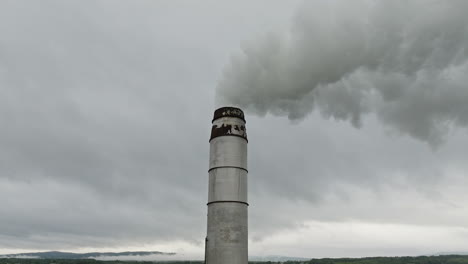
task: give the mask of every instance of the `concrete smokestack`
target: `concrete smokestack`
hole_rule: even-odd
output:
[[[247,191],[247,138],[244,114],[241,109],[233,107],[221,107],[214,112],[213,123],[210,140],[209,183],[208,208],[208,217],[205,260],[206,264],[248,264],[248,225],[247,220],[248,214]]]

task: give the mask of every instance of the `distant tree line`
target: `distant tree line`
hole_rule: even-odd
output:
[[[339,258],[333,259],[329,258],[319,259],[313,259],[306,261],[267,262],[249,262],[249,264],[468,264],[468,256],[456,255],[444,255],[442,256],[431,256],[409,257],[381,257],[359,258]],[[32,259],[10,258],[0,258],[0,264],[205,264],[201,261],[101,261],[93,259]]]

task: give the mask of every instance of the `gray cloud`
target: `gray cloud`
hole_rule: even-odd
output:
[[[35,2],[1,1],[0,6],[0,200],[4,201],[0,207],[0,253],[18,250],[71,250],[113,248],[148,248],[151,244],[168,245],[169,251],[180,251],[178,241],[186,241],[202,255],[206,224],[208,141],[217,80],[231,52],[239,48],[239,43],[264,32],[281,31],[297,8],[296,4],[268,1],[238,1],[234,4],[215,0],[200,3],[140,1],[136,2],[112,1],[75,2],[47,1]],[[466,181],[463,172],[467,170],[465,159],[466,133],[462,130],[450,131],[445,143],[435,151],[411,137],[401,137],[393,130],[387,131],[379,119],[391,125],[400,110],[385,102],[381,113],[360,116],[364,108],[373,111],[384,95],[368,98],[372,83],[412,82],[414,76],[391,72],[357,70],[335,85],[319,87],[316,91],[321,96],[306,95],[298,104],[309,110],[311,96],[324,114],[336,117],[335,121],[325,120],[315,113],[305,116],[305,121],[293,125],[287,120],[267,115],[263,118],[248,115],[249,143],[249,190],[251,247],[258,248],[273,235],[283,232],[300,232],[309,220],[329,224],[351,221],[429,226],[466,227]],[[266,252],[266,254],[284,254],[302,248],[304,256],[311,252],[308,244],[303,243],[304,248],[284,243],[283,252]],[[417,96],[417,86],[414,91],[384,91],[388,102],[407,92]],[[405,245],[387,252],[418,252]],[[363,124],[360,130],[340,120],[354,119],[356,124]],[[328,108],[327,103],[342,102],[342,108]],[[342,252],[352,252],[354,247],[344,243]],[[276,113],[287,113],[285,109],[268,109]],[[430,108],[428,114],[444,110]],[[451,93],[452,100],[464,98]],[[359,90],[354,83],[365,84]],[[461,113],[450,108],[447,113]]]
[[[234,5],[212,1],[201,3],[143,1],[136,3],[117,1],[64,2],[52,1],[34,3],[3,1],[0,6],[0,200],[7,201],[0,209],[0,249],[75,249],[81,247],[122,247],[178,240],[185,240],[198,245],[204,240],[207,190],[208,141],[213,104],[213,88],[228,51],[238,46],[239,39],[253,23],[275,21],[283,9],[279,8],[262,19],[255,18],[257,8],[245,10],[246,2]],[[227,13],[233,17],[219,28],[216,21],[223,21]],[[238,16],[248,16],[239,22]],[[266,4],[259,2],[256,7]]]
[[[284,228],[299,228],[306,219],[313,219],[321,221],[345,221],[349,220],[422,225],[443,225],[466,226],[459,214],[467,207],[463,204],[466,198],[461,189],[466,184],[464,154],[463,146],[467,140],[463,130],[451,134],[447,142],[436,151],[412,138],[406,138],[391,134],[381,127],[376,118],[365,118],[363,127],[359,129],[350,129],[346,123],[322,120],[317,114],[311,114],[305,121],[295,125],[288,125],[288,121],[269,116],[262,119],[250,118],[249,132],[251,189],[251,215],[253,215],[251,233],[258,239],[262,240],[276,230]]]
[[[191,109],[198,108],[202,117],[211,115],[210,104],[190,100],[189,93],[208,98],[213,97],[208,90],[194,89],[193,83],[204,83],[197,66],[202,57],[211,58],[201,53],[192,54],[190,61],[184,60],[178,62],[188,51],[184,42],[185,33],[175,34],[161,25],[155,28],[153,16],[164,12],[148,2],[132,5],[116,2],[65,3],[54,1],[47,1],[41,4],[29,3],[4,2],[1,11],[1,79],[0,116],[1,174],[7,187],[2,190],[2,200],[10,201],[2,209],[0,234],[7,236],[2,245],[8,248],[44,248],[116,245],[168,240],[183,237],[188,240],[198,241],[199,230],[191,228],[195,223],[203,227],[204,219],[192,217],[204,214],[205,183],[200,180],[206,172],[205,156],[198,152],[208,153],[206,140],[194,141],[193,138],[207,139],[209,126],[198,125],[200,121],[192,116]],[[171,49],[179,50],[180,56],[173,59]],[[171,33],[180,40],[169,43]],[[172,231],[168,226],[174,224],[180,227]],[[205,70],[209,73],[210,65],[207,61]]]
[[[375,113],[384,124],[399,131],[435,145],[442,142],[450,128],[467,125],[468,110],[465,103],[468,97],[465,86],[468,67],[468,54],[466,50],[468,43],[468,20],[464,11],[468,6],[465,1],[364,1],[352,2],[338,1],[308,1],[302,5],[294,19],[290,31],[269,34],[260,40],[246,45],[240,54],[235,54],[226,68],[217,90],[218,101],[238,105],[260,115],[267,113],[287,116],[291,119],[301,119],[317,106],[324,115],[341,120],[350,120],[353,125],[360,126],[363,114]]]

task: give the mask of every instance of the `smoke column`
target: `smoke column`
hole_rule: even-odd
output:
[[[405,134],[434,145],[441,143],[449,130],[454,127],[465,127],[468,123],[468,15],[468,1],[461,0],[439,1],[424,0],[330,1],[305,1],[297,12],[288,32],[270,33],[243,47],[242,52],[233,55],[217,87],[217,103],[236,105],[251,113],[264,115],[268,113],[299,120],[317,108],[324,116],[342,120],[349,120],[354,126],[360,127],[363,114],[373,114],[385,125]]]

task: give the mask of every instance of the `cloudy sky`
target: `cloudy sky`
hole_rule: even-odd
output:
[[[282,255],[302,257],[317,257],[413,255],[466,250],[468,246],[468,165],[467,161],[468,131],[468,21],[466,1],[352,1],[307,1],[152,1],[30,1],[2,0],[0,4],[0,201],[0,253],[50,250],[85,251],[154,250],[176,252],[192,258],[202,259],[206,232],[208,145],[213,110],[221,104],[234,104],[246,108],[249,137],[249,255]]]

